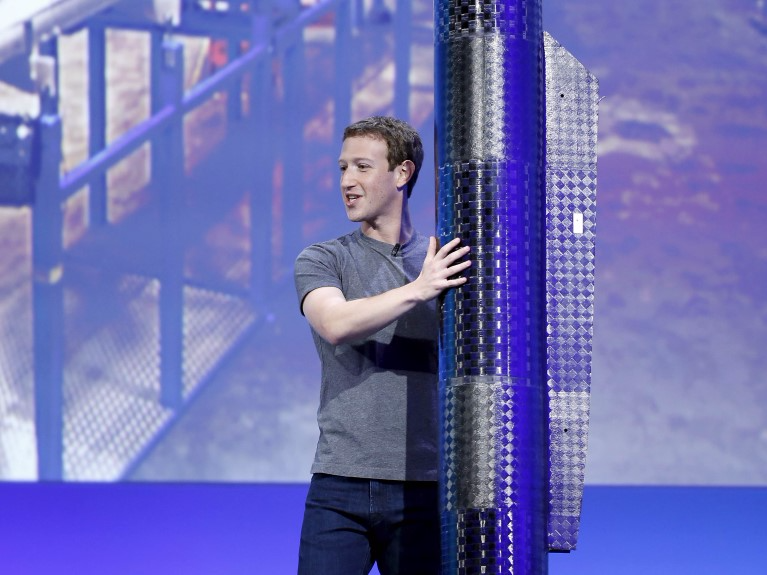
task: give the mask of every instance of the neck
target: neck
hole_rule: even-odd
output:
[[[411,238],[414,232],[409,212],[407,201],[404,201],[399,217],[381,221],[371,222],[362,221],[361,226],[362,233],[371,238],[393,245],[407,243]]]

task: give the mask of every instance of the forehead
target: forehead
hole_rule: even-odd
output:
[[[388,153],[388,147],[385,141],[381,137],[367,136],[355,136],[346,138],[343,143],[340,156],[338,161],[349,161],[360,158],[386,160]]]

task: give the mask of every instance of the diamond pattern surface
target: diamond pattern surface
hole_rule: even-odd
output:
[[[550,471],[548,539],[551,550],[569,551],[576,547],[580,518],[587,445],[594,303],[596,186],[598,82],[577,60],[549,35],[545,33],[546,101],[546,223],[547,363],[549,410]]]
[[[540,573],[542,553],[534,553],[544,539],[545,493],[545,450],[536,448],[536,425],[545,419],[545,405],[536,386],[525,380],[514,380],[504,377],[486,376],[482,377],[458,377],[448,380],[442,403],[442,433],[444,444],[442,464],[443,480],[441,487],[445,507],[443,517],[443,532],[450,537],[443,559],[459,573],[510,573],[512,565],[527,565],[521,573]]]
[[[545,351],[546,347],[544,145],[543,49],[540,2],[497,2],[454,0],[435,5],[437,76],[438,235],[442,244],[457,236],[471,248],[472,267],[465,273],[468,282],[444,295],[440,339],[440,399],[442,407],[442,437],[443,573],[541,573],[545,553],[547,462]]]
[[[436,36],[439,42],[447,42],[464,36],[475,35],[487,36],[497,34],[509,39],[531,39],[536,42],[541,36],[542,29],[541,2],[533,2],[478,0],[445,0],[435,3]]]

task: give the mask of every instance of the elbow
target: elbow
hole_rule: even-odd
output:
[[[315,329],[321,338],[331,345],[335,346],[347,343],[352,339],[349,334],[344,331],[340,326],[336,325],[332,322],[322,322],[315,326]]]
[[[320,330],[320,336],[324,339],[330,344],[334,346],[342,345],[348,343],[354,339],[348,335],[344,333],[332,330]]]
[[[334,346],[357,343],[367,335],[363,330],[356,329],[345,322],[331,322],[322,325],[321,328],[317,330],[320,336],[330,344]]]
[[[358,338],[357,329],[345,307],[339,301],[327,297],[323,300],[316,297],[310,300],[307,296],[303,309],[306,317],[316,334],[329,344],[335,346],[352,342]]]

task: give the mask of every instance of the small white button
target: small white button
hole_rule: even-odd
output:
[[[584,227],[583,214],[578,211],[573,211],[573,232],[576,234],[584,234]]]

